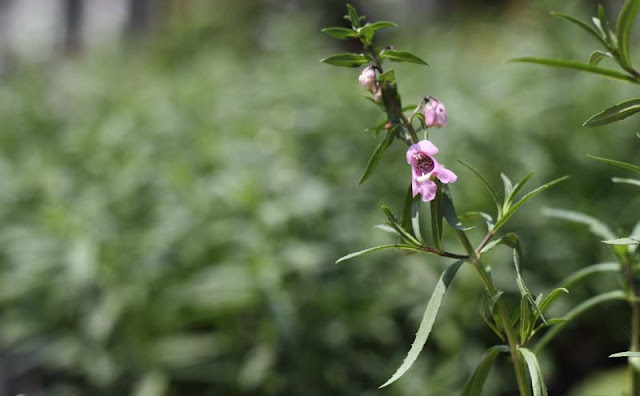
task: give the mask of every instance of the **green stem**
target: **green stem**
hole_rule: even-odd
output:
[[[510,352],[514,366],[514,369],[519,390],[521,396],[531,396],[531,389],[528,383],[528,378],[526,368],[522,359],[518,351],[518,344],[515,330],[512,326],[510,314],[503,300],[499,298],[496,303],[497,312],[509,345]],[[491,298],[495,297],[498,293],[491,279],[484,268],[479,257],[463,230],[455,230],[458,238],[471,258],[470,262],[479,276],[487,292]]]
[[[638,301],[638,292],[635,277],[635,268],[637,264],[631,256],[622,257],[621,263],[628,285],[628,299],[631,310],[631,337],[629,350],[633,352],[640,352],[640,304]],[[630,358],[629,363],[631,374],[631,396],[640,396],[640,371]]]

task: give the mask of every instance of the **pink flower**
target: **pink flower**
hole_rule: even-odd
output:
[[[376,75],[375,70],[372,66],[367,66],[362,72],[359,77],[359,82],[363,88],[371,92],[375,92],[377,85]]]
[[[445,106],[440,102],[434,98],[429,98],[423,110],[425,119],[425,123],[427,127],[435,126],[436,127],[441,127],[446,125],[447,120],[447,116]]]
[[[381,87],[378,87],[376,91],[375,90],[374,98],[375,102],[380,103],[382,102],[382,92]]]
[[[423,202],[428,202],[434,199],[437,191],[437,186],[433,179],[437,177],[442,183],[451,183],[457,181],[457,176],[451,171],[447,169],[436,161],[433,157],[439,150],[433,143],[428,140],[423,140],[415,144],[411,145],[406,154],[406,159],[412,168],[412,192],[414,197],[421,193]]]

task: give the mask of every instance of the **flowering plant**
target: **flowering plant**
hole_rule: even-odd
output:
[[[382,207],[387,222],[378,228],[393,235],[396,242],[351,253],[339,259],[338,263],[366,254],[387,249],[435,255],[454,260],[443,272],[431,296],[414,340],[405,359],[397,370],[381,387],[387,386],[399,379],[411,368],[426,343],[446,291],[461,266],[466,263],[473,268],[484,288],[486,298],[481,307],[481,316],[500,341],[497,345],[490,347],[462,390],[462,395],[479,395],[493,363],[502,352],[508,354],[513,364],[518,388],[521,395],[546,395],[547,391],[535,353],[528,347],[536,341],[535,336],[546,328],[555,326],[559,320],[545,317],[545,311],[555,299],[567,291],[564,287],[556,288],[545,296],[534,297],[526,286],[521,270],[523,256],[520,240],[515,233],[500,233],[502,228],[519,208],[531,198],[566,178],[562,177],[545,184],[520,197],[520,193],[533,174],[531,173],[515,184],[503,173],[504,193],[502,198],[479,172],[465,162],[459,161],[481,180],[496,204],[496,214],[476,211],[458,217],[449,185],[458,179],[456,174],[443,166],[433,157],[440,151],[427,135],[430,127],[444,127],[447,123],[447,111],[439,100],[427,95],[416,105],[403,106],[394,68],[386,68],[385,62],[405,62],[428,66],[427,62],[416,55],[390,47],[380,47],[373,42],[378,30],[394,27],[395,23],[384,21],[365,23],[367,18],[359,15],[353,6],[347,4],[348,14],[344,17],[352,26],[326,28],[321,31],[332,37],[343,40],[359,40],[362,45],[362,53],[343,53],[330,56],[321,61],[335,66],[355,68],[364,67],[358,79],[362,87],[373,95],[369,99],[376,104],[387,118],[374,129],[385,136],[375,149],[359,181],[363,183],[373,174],[388,148],[395,142],[407,144],[406,159],[412,170],[406,176],[409,186],[399,219],[386,205]],[[489,267],[483,262],[485,253],[501,245],[512,249],[516,289],[519,295],[514,296],[497,289],[491,277]],[[467,221],[482,220],[486,225],[486,234],[474,247],[466,232],[473,227],[462,223],[461,219]],[[453,230],[464,252],[451,252],[443,248],[444,223]],[[423,203],[429,203],[431,228],[430,243],[423,237],[421,212]],[[516,309],[510,309],[506,302],[515,298],[519,301]],[[424,132],[422,140],[417,135]],[[440,147],[447,149],[444,143]]]

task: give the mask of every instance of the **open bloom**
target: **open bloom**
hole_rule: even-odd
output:
[[[434,98],[430,98],[424,107],[424,111],[425,123],[427,127],[435,126],[436,127],[441,127],[446,125],[447,120],[447,116],[445,106],[440,102]]]
[[[367,66],[362,72],[359,77],[359,82],[363,88],[371,92],[375,92],[377,85],[376,74],[375,69],[371,66]]]
[[[428,140],[423,140],[415,144],[411,145],[406,154],[406,159],[412,168],[412,192],[414,197],[420,193],[423,201],[426,202],[433,200],[436,194],[437,186],[433,179],[437,178],[443,183],[451,183],[457,181],[457,176],[451,171],[447,169],[435,160],[433,157],[439,150],[433,143]]]

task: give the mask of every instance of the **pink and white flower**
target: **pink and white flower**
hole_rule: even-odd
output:
[[[367,66],[361,73],[358,79],[361,86],[372,93],[376,91],[377,85],[376,72],[373,66]]]
[[[428,140],[423,140],[410,146],[406,154],[406,159],[412,168],[412,192],[414,197],[420,193],[424,202],[432,201],[435,197],[437,189],[437,184],[433,181],[436,177],[443,183],[452,183],[457,180],[457,176],[451,171],[447,169],[435,160],[433,156],[438,153],[438,149],[433,143]]]
[[[425,105],[423,112],[426,126],[429,127],[435,126],[436,127],[442,127],[446,125],[447,121],[447,115],[445,106],[440,102],[434,98],[430,97]]]

